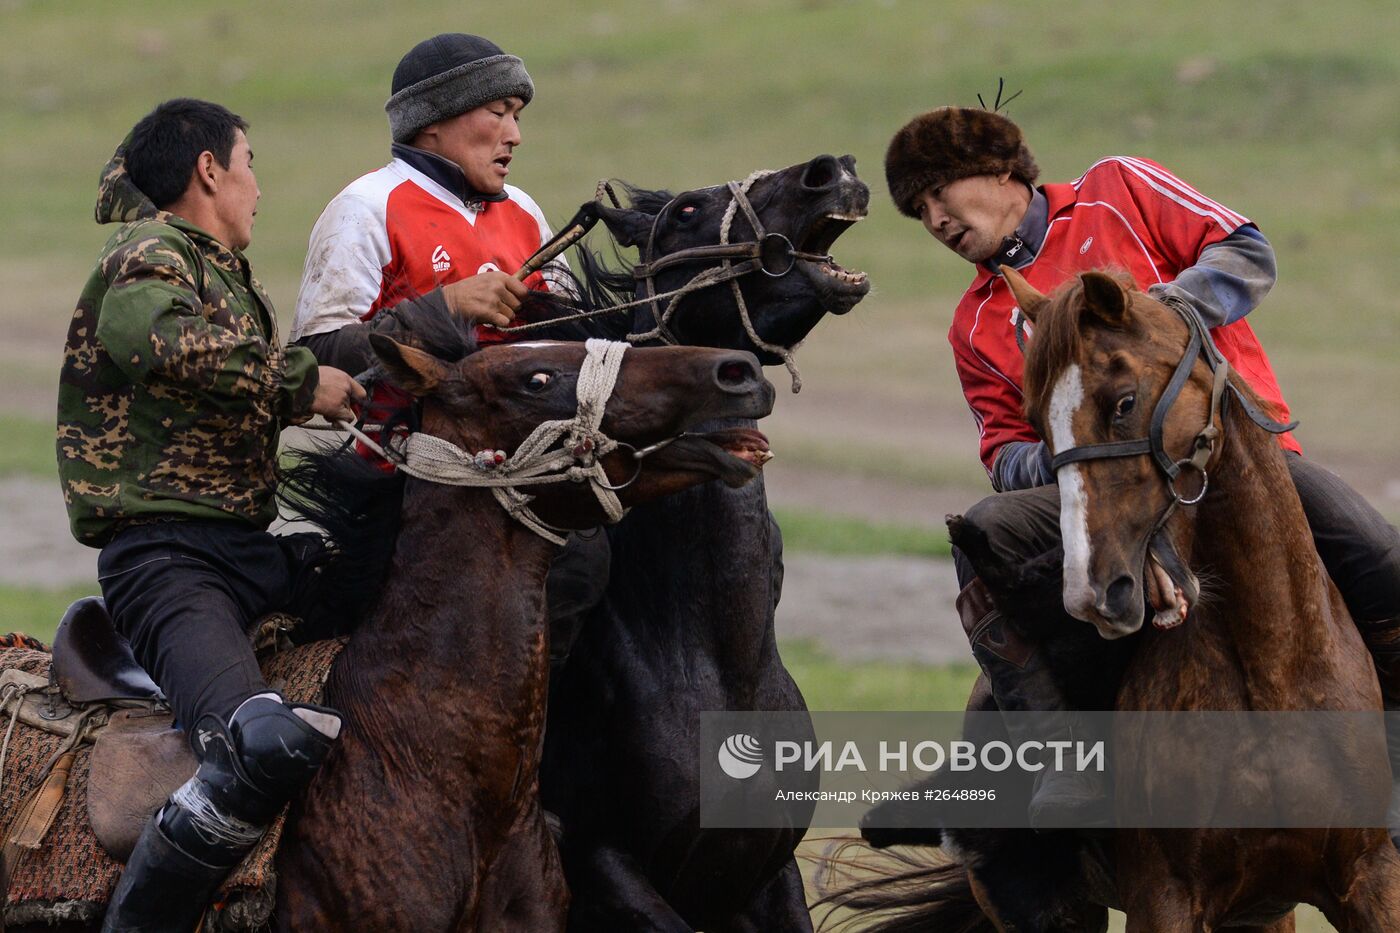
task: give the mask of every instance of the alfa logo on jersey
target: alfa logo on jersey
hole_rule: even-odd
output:
[[[451,258],[445,249],[443,245],[439,244],[433,252],[431,257],[432,267],[435,272],[444,272],[451,268]]]

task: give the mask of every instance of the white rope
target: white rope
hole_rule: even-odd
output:
[[[599,458],[620,446],[601,431],[601,422],[629,343],[591,339],[585,345],[587,354],[577,381],[577,410],[574,418],[541,422],[508,459],[502,451],[486,450],[472,454],[439,437],[418,432],[410,434],[401,449],[386,449],[353,425],[340,421],[339,425],[406,474],[435,484],[492,489],[496,500],[517,520],[553,544],[564,545],[564,535],[538,518],[528,506],[532,498],[517,487],[564,482],[589,482],[609,524],[619,521],[625,513]]]
[[[7,761],[10,742],[18,719],[25,694],[29,692],[29,688],[15,683],[5,685],[3,697],[0,701],[0,710],[13,703],[9,724],[4,734],[3,741],[0,745],[0,786],[3,786],[3,775],[5,762]]]

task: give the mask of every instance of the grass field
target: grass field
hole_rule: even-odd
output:
[[[843,265],[869,270],[877,290],[854,315],[825,324],[801,357],[810,384],[865,401],[872,414],[899,402],[929,416],[891,427],[885,465],[909,483],[976,476],[972,438],[942,338],[967,269],[889,207],[879,169],[888,136],[910,115],[942,102],[972,103],[1002,76],[1024,95],[1012,104],[1048,179],[1072,178],[1101,154],[1131,152],[1161,160],[1207,192],[1254,217],[1279,249],[1280,286],[1252,321],[1269,347],[1312,450],[1382,495],[1400,451],[1400,414],[1376,400],[1400,398],[1399,323],[1392,296],[1400,290],[1400,266],[1383,258],[1400,216],[1400,124],[1394,118],[1400,23],[1385,0],[1206,3],[1099,5],[1083,0],[1015,7],[894,0],[633,0],[496,4],[401,3],[390,17],[368,0],[327,0],[238,8],[197,0],[178,7],[149,0],[113,5],[84,0],[64,4],[3,0],[0,4],[0,173],[7,181],[0,202],[0,324],[11,338],[0,343],[0,407],[36,420],[49,417],[58,347],[74,295],[106,233],[90,221],[97,172],[125,130],[158,99],[181,93],[219,98],[250,118],[263,196],[251,257],[284,314],[290,313],[310,225],[331,194],[387,156],[384,101],[393,64],[413,41],[444,29],[470,29],[492,36],[525,58],[538,86],[512,176],[558,221],[591,195],[594,179],[609,176],[678,187],[712,183],[827,152],[853,152],[873,190],[872,215],[837,246]],[[788,455],[837,471],[869,466],[830,461],[860,420],[807,415],[794,398],[774,416]],[[928,443],[938,412],[949,414],[957,433]]]
[[[876,290],[854,314],[824,324],[800,355],[809,391],[781,399],[770,430],[782,458],[826,473],[872,475],[894,487],[981,488],[972,431],[942,338],[969,270],[890,207],[880,172],[889,134],[915,113],[946,102],[972,104],[1002,76],[1023,95],[1009,109],[1025,129],[1047,180],[1071,179],[1102,154],[1131,153],[1152,157],[1258,222],[1279,252],[1280,284],[1251,321],[1269,349],[1310,452],[1357,483],[1388,516],[1400,517],[1400,346],[1400,265],[1388,257],[1400,220],[1399,21],[1392,0],[1255,0],[1104,5],[1083,0],[1009,6],[948,0],[574,0],[482,4],[327,0],[272,4],[0,0],[0,390],[0,476],[52,471],[51,419],[59,352],[73,301],[107,232],[90,221],[97,173],[125,131],[157,101],[177,94],[216,98],[249,118],[263,195],[251,258],[286,319],[292,309],[309,229],[323,206],[348,181],[387,159],[387,126],[382,109],[394,63],[413,42],[442,30],[479,31],[524,57],[537,84],[511,180],[531,192],[557,224],[590,195],[600,176],[675,187],[711,184],[829,152],[854,154],[872,188],[872,215],[836,245],[842,265],[869,271]],[[811,643],[788,643],[783,650],[814,707],[875,709],[955,702],[971,671],[838,664]],[[790,549],[840,553],[940,554],[947,545],[920,520],[897,525],[791,509],[781,516]],[[0,588],[7,624],[43,632],[72,594]]]

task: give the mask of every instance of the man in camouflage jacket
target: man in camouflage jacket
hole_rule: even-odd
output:
[[[244,258],[259,195],[243,120],[215,103],[183,99],[164,102],[137,125],[103,172],[96,217],[100,223],[119,222],[79,300],[68,335],[60,386],[57,443],[60,476],[72,530],[80,542],[101,548],[98,577],[113,623],[164,693],[202,763],[196,773],[151,820],[126,866],[103,930],[193,930],[218,884],[249,849],[283,804],[310,781],[337,736],[341,722],[333,710],[287,703],[264,682],[245,632],[250,621],[287,603],[310,568],[305,538],[275,538],[265,530],[275,516],[274,473],[280,429],[313,416],[347,417],[363,390],[338,368],[318,367],[311,350],[280,346],[274,310]]]

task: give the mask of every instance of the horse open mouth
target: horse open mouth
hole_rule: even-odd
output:
[[[832,313],[844,314],[869,292],[870,284],[866,272],[846,269],[828,255],[832,245],[851,226],[865,218],[866,210],[834,211],[819,215],[797,241],[796,247],[799,251],[826,256],[825,261],[802,260],[801,264],[811,279],[827,293],[829,300],[825,302]]]
[[[712,474],[729,486],[738,487],[753,479],[773,456],[766,436],[755,428],[737,427],[702,433],[687,433],[654,454],[655,458],[671,469],[685,469]]]
[[[1191,609],[1198,603],[1200,592],[1199,581],[1182,560],[1165,534],[1159,533],[1150,541],[1144,571],[1148,600],[1154,612],[1153,625],[1160,629],[1171,629],[1185,622]]]

